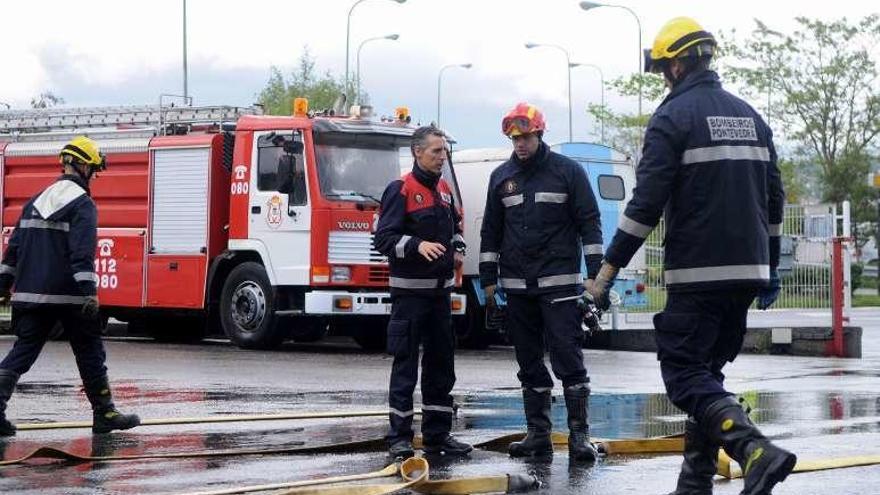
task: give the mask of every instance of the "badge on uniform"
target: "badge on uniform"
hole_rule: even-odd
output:
[[[507,193],[512,193],[516,191],[517,187],[517,186],[516,182],[512,180],[508,180],[505,185],[504,187]]]
[[[420,193],[416,193],[414,196],[414,200],[419,204],[423,203],[424,199],[423,195]]]

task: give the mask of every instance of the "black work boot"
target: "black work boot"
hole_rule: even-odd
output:
[[[522,441],[511,443],[508,448],[510,457],[523,457],[546,456],[553,455],[553,446],[551,438],[551,421],[550,417],[551,395],[549,390],[539,391],[526,387],[523,391],[523,402],[527,425],[527,435]]]
[[[414,456],[414,448],[411,440],[405,438],[396,440],[389,445],[389,457],[396,459],[407,459]]]
[[[425,454],[441,454],[455,456],[462,456],[466,455],[472,451],[473,447],[469,444],[460,441],[450,434],[446,434],[442,441],[438,442],[425,443],[423,450]]]
[[[713,478],[717,471],[717,462],[719,445],[708,438],[693,418],[689,417],[685,424],[683,461],[677,484],[676,490],[668,495],[711,495],[713,491]]]
[[[6,418],[5,414],[6,406],[14,390],[20,375],[12,371],[4,369],[0,369],[0,437],[9,436],[14,436],[16,432],[15,426]]]
[[[93,410],[93,425],[92,429],[93,433],[106,433],[115,430],[126,430],[140,425],[140,418],[134,414],[122,414],[115,407],[112,398],[107,376],[104,375],[84,383],[84,388]]]
[[[797,458],[794,454],[778,447],[769,441],[750,421],[747,414],[733,397],[726,397],[711,404],[706,410],[700,425],[710,438],[723,446],[725,450],[741,467],[743,472],[744,488],[740,495],[769,495],[776,484],[783,481],[794,468]]]
[[[583,383],[564,388],[564,395],[568,416],[569,437],[568,442],[570,460],[582,462],[595,462],[598,457],[598,452],[596,448],[590,441],[588,414],[590,387],[588,383]]]

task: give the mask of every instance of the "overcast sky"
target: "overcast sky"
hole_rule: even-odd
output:
[[[600,65],[607,80],[636,71],[640,53],[636,21],[629,12],[615,7],[581,11],[576,0],[408,0],[402,5],[390,0],[366,0],[355,8],[351,18],[351,64],[353,73],[357,48],[364,38],[399,33],[399,41],[375,41],[364,46],[361,58],[362,83],[379,113],[391,113],[396,106],[408,105],[414,118],[426,123],[436,118],[438,68],[446,64],[474,63],[473,69],[448,69],[443,76],[442,123],[466,147],[507,145],[499,130],[501,115],[518,101],[529,101],[543,107],[549,119],[548,142],[568,139],[566,69],[563,52],[550,48],[524,49],[525,41],[562,45],[570,51],[572,61]],[[4,1],[2,11],[3,75],[0,85],[0,101],[22,109],[33,96],[48,90],[64,98],[69,106],[156,103],[160,93],[182,93],[182,0],[84,0],[78,1]],[[345,65],[346,16],[354,0],[188,0],[189,89],[197,104],[250,105],[266,82],[271,64],[288,73],[307,44],[321,69],[342,75]],[[633,9],[641,19],[642,46],[648,47],[660,27],[673,16],[690,15],[711,32],[734,29],[741,33],[750,32],[757,17],[776,30],[790,32],[796,15],[830,20],[845,16],[854,20],[879,10],[872,2],[849,0],[830,2],[780,2],[741,0],[735,2],[631,0],[619,3]],[[584,108],[600,99],[598,72],[583,66],[572,71],[574,139],[593,140],[598,133]],[[609,104],[616,109],[635,109],[636,99],[621,99],[606,91]]]

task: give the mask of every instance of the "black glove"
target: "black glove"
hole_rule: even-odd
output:
[[[86,296],[83,304],[81,310],[82,315],[90,319],[94,319],[98,316],[100,308],[99,301],[97,296]]]
[[[762,310],[766,310],[776,302],[781,290],[781,283],[777,268],[772,268],[770,271],[770,276],[768,286],[759,289],[757,297],[757,307]]]

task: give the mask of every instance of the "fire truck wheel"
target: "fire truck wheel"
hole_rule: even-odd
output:
[[[254,262],[246,262],[234,267],[224,284],[221,297],[220,312],[221,324],[226,335],[239,347],[250,349],[266,349],[275,348],[280,345],[285,336],[274,312],[274,291],[263,266]]]

